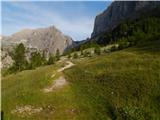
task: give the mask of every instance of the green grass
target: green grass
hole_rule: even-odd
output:
[[[80,119],[110,119],[115,120],[113,119],[124,120],[124,119],[131,120],[159,120],[160,118],[160,66],[160,41],[154,41],[156,42],[147,43],[138,47],[131,48],[124,50],[119,51],[109,54],[93,58],[89,60],[81,62],[72,69],[68,70],[65,72],[67,79],[71,82],[74,89],[75,94],[77,94],[79,99],[79,107],[81,112]]]
[[[55,119],[59,119],[57,120],[64,119],[70,119],[75,117],[74,113],[70,113],[71,110],[76,108],[76,106],[74,98],[75,96],[73,91],[72,93],[72,89],[68,86],[64,87],[64,89],[51,93],[44,93],[42,90],[48,86],[49,86],[52,81],[51,75],[59,68],[62,66],[64,66],[63,63],[58,63],[57,65],[53,65],[49,66],[41,67],[34,70],[29,70],[17,73],[18,74],[13,74],[6,76],[2,78],[2,109],[4,113],[4,120],[38,120]],[[37,107],[44,107],[44,108],[49,105],[53,107],[55,109],[52,115],[47,110],[42,112],[41,113],[30,116],[26,116],[25,118],[19,117],[18,115],[12,114],[11,113],[12,110],[16,108],[16,106],[22,106],[26,105],[31,105]]]
[[[50,85],[53,80],[50,76],[58,69],[64,65],[64,63],[58,63],[54,65],[42,67],[38,68],[34,70],[28,70],[13,74],[2,77],[2,109],[4,112],[4,119],[7,120],[76,120],[143,120],[159,120],[160,118],[160,72],[160,41],[154,41],[156,42],[149,43],[136,47],[101,55],[99,56],[94,56],[90,58],[79,59],[71,60],[76,64],[74,67],[64,71],[65,76],[70,83],[62,89],[56,91],[48,94],[42,92],[43,88]],[[15,109],[16,105],[32,105],[38,107],[45,107],[49,105],[55,108],[53,114],[50,114],[49,111],[44,111],[40,113],[31,116],[27,116],[24,118],[19,117],[16,115],[11,114],[11,110]]]

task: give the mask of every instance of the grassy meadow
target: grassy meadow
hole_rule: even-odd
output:
[[[65,72],[67,78],[71,83],[74,90],[75,94],[77,94],[79,99],[79,107],[81,110],[80,119],[95,120],[97,119],[102,120],[110,119],[115,120],[160,120],[160,103],[159,105],[160,97],[160,44],[159,40],[154,42],[146,43],[140,46],[119,51],[104,55],[80,62],[73,69],[67,70]]]
[[[2,109],[4,113],[4,120],[39,120],[64,119],[70,119],[74,118],[74,114],[70,113],[71,110],[76,107],[75,105],[74,94],[69,86],[67,86],[62,90],[51,93],[44,93],[43,90],[46,87],[50,85],[53,81],[55,79],[60,75],[58,74],[53,78],[51,78],[51,75],[56,72],[57,69],[65,65],[62,63],[57,63],[59,64],[49,66],[41,67],[34,70],[29,70],[20,72],[16,74],[12,74],[2,78]],[[24,106],[26,105],[31,105],[37,107],[43,107],[43,112],[36,114],[30,115],[24,114],[23,116],[21,115],[11,114],[11,111],[15,109],[17,105],[18,106]],[[47,108],[47,106],[50,106],[50,109]]]
[[[47,86],[51,84],[53,80],[57,78],[60,75],[58,74],[53,78],[50,76],[55,73],[57,69],[64,65],[64,63],[57,63],[53,65],[48,66],[40,67],[34,70],[27,70],[14,74],[8,75],[2,78],[2,109],[4,113],[4,120],[159,120],[160,118],[160,47],[160,41],[154,41],[154,42],[143,45],[122,50],[91,57],[92,58],[86,58],[79,60],[72,60],[76,65],[71,68],[64,71],[64,75],[69,83],[69,84],[62,89],[49,93],[45,93],[41,90]],[[37,114],[20,116],[15,114],[11,114],[11,111],[17,107],[15,106],[23,106],[25,105],[31,105],[37,107],[42,107],[45,109],[43,111]],[[47,106],[51,106],[52,109],[48,109]]]

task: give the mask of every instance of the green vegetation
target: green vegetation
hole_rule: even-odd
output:
[[[80,53],[81,51],[81,56],[85,55],[84,54],[84,52],[81,48]]]
[[[71,58],[71,54],[69,52],[68,57],[69,58]]]
[[[46,64],[50,65],[55,63],[56,59],[53,55],[50,55],[49,60],[48,58],[48,63]]]
[[[160,32],[159,34],[160,28],[160,24],[159,26],[160,20],[159,16],[147,16],[149,17],[144,16],[135,20],[129,20],[125,21],[112,30],[112,31],[102,34],[96,38],[93,39],[69,51],[68,53],[80,51],[81,53],[81,57],[86,57],[90,56],[86,50],[90,48],[94,48],[94,53],[98,55],[100,55],[102,52],[100,48],[100,46],[103,47],[109,44],[113,46],[110,49],[111,52],[124,49],[133,46],[140,45],[147,42],[156,40],[160,38]],[[108,53],[108,50],[107,51]]]
[[[14,61],[13,65],[10,69],[9,67],[9,71],[13,72],[14,71],[21,71],[26,69],[28,64],[28,63],[25,57],[25,51],[26,51],[24,46],[21,42],[21,44],[17,45],[13,52],[14,53],[10,53],[12,58]]]
[[[69,52],[68,50],[68,54],[72,52],[79,51],[83,52],[83,50],[90,48],[94,48],[99,47],[99,46],[95,40],[91,40],[93,41],[89,41],[83,44],[82,44],[79,46],[70,50]],[[66,52],[66,54],[67,54],[67,53]]]
[[[24,43],[21,43],[19,44],[14,48],[13,52],[10,53],[11,56],[14,61],[13,65],[7,70],[6,69],[4,73],[3,74],[5,75],[13,73],[20,71],[32,69],[36,69],[34,68],[45,65],[50,65],[56,63],[54,62],[60,59],[60,54],[58,49],[57,48],[56,55],[57,56],[50,55],[48,61],[47,60],[44,52],[44,50],[42,54],[40,51],[36,51],[31,53],[31,56],[27,62],[26,55],[25,56],[26,52],[26,49],[24,45],[22,44]]]
[[[65,65],[63,60],[58,63],[54,62],[60,59],[60,51],[57,49],[55,57],[51,55],[47,62],[43,52],[42,56],[39,52],[32,53],[30,62],[27,62],[25,58],[25,48],[22,43],[16,47],[12,56],[15,61],[14,65],[12,68],[13,71],[24,71],[8,75],[2,78],[2,109],[4,113],[4,119],[9,120],[44,120],[48,119],[73,120],[117,120],[160,120],[160,43],[160,24],[159,26],[160,20],[158,17],[150,17],[148,18],[141,18],[134,21],[126,21],[118,26],[112,31],[104,34],[98,38],[97,42],[89,42],[80,46],[80,47],[73,50],[75,52],[68,52],[66,58],[75,58],[71,60],[77,65],[61,73],[56,72],[58,69]],[[37,107],[43,107],[43,111],[37,114],[22,117],[10,112],[18,106],[24,106],[26,105],[31,105]],[[63,73],[69,84],[62,88],[51,93],[44,93],[43,89],[50,85],[55,79],[62,75]],[[34,68],[46,64],[51,65],[37,68],[33,70],[24,70],[26,69]],[[100,48],[98,44],[103,45],[104,48]],[[111,44],[109,45],[104,47],[104,44]],[[52,109],[46,107],[50,105]],[[85,59],[77,59],[83,57]],[[92,59],[88,58],[92,56]],[[53,78],[52,76],[56,74]]]
[[[130,46],[134,46],[138,44],[138,43],[140,44],[147,41],[148,40],[155,40],[160,37],[160,32],[159,34],[160,28],[160,24],[159,26],[160,18],[158,17],[154,17],[149,16],[151,17],[142,17],[136,20],[129,20],[125,21],[111,31],[109,32],[107,32],[98,37],[97,43],[103,46],[104,45],[114,43],[119,43],[121,47],[119,48],[122,49]],[[151,38],[153,39],[150,39]]]
[[[59,60],[60,58],[60,53],[58,48],[56,51],[56,60]]]
[[[84,119],[91,120],[95,119],[110,120],[156,120],[160,119],[159,99],[160,93],[160,77],[159,79],[160,73],[160,40],[155,40],[153,41],[149,41],[136,47],[109,53],[98,55],[100,56],[93,56],[92,59],[86,58],[83,60],[77,61],[77,59],[72,60],[76,64],[74,67],[64,71],[65,76],[68,80],[69,84],[65,87],[52,93],[47,94],[42,91],[45,87],[51,84],[52,80],[56,79],[59,75],[59,74],[54,77],[56,78],[51,78],[52,74],[55,74],[57,70],[62,66],[65,66],[63,62],[49,66],[41,67],[34,70],[27,70],[14,74],[9,75],[2,78],[2,109],[4,113],[4,119],[9,120],[21,120],[23,119],[28,120],[32,120],[57,119],[68,120],[72,119],[79,120]],[[12,114],[11,111],[17,107],[15,106],[23,106],[26,105],[31,105],[37,107],[42,107],[45,109],[41,112],[33,115],[27,116],[23,118],[15,114]],[[51,106],[54,110],[53,114],[50,113],[52,109],[48,109],[47,106]]]
[[[88,48],[99,47],[99,45],[94,41],[90,41],[85,44],[83,44],[80,46],[80,50],[83,50]]]
[[[83,50],[83,55],[81,52],[81,57],[91,57],[92,56],[91,52],[94,50],[91,49],[85,49],[87,50]]]
[[[160,73],[160,41],[156,41],[150,42],[144,44],[139,47],[132,48],[97,57],[91,59],[87,61],[85,60],[77,65],[72,69],[65,71],[66,77],[70,82],[79,100],[79,106],[81,113],[78,119],[87,119],[91,120],[95,119],[114,120],[156,120],[160,119],[159,99],[160,95],[160,77],[159,79]]]
[[[33,52],[31,53],[30,64],[31,68],[35,68],[42,65],[43,63],[41,54],[38,52]]]
[[[95,47],[94,52],[95,54],[100,55],[101,53],[101,51],[100,46],[96,46],[98,47]]]
[[[117,51],[115,50],[119,50],[118,49],[116,45],[113,45],[110,50],[112,52]]]
[[[75,59],[78,58],[78,55],[76,51],[73,55],[74,60]]]
[[[57,69],[64,65],[63,63],[59,63],[53,65],[40,67],[33,70],[27,70],[14,74],[9,75],[2,78],[2,94],[1,92],[2,98],[2,107],[1,109],[4,113],[4,120],[43,120],[50,119],[50,120],[54,119],[59,120],[59,119],[64,120],[68,120],[72,119],[76,117],[74,113],[72,113],[72,109],[73,109],[77,108],[76,103],[77,101],[75,100],[76,96],[74,94],[72,90],[69,86],[67,86],[63,89],[62,90],[50,93],[44,93],[43,90],[45,88],[51,84],[53,80],[57,78],[60,75],[58,74],[53,78],[51,78],[51,75],[56,72]],[[15,109],[16,109],[17,106],[24,106],[26,105],[31,105],[37,107],[43,107],[43,112],[31,115],[20,116],[16,114],[12,114],[11,111]],[[50,106],[50,108],[47,107]]]

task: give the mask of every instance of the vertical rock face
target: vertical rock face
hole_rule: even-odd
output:
[[[137,18],[140,14],[141,12],[139,11],[147,11],[157,7],[158,6],[160,6],[160,2],[152,1],[115,1],[102,13],[96,16],[95,21],[94,28],[93,32],[91,36],[92,38],[95,37],[101,33],[105,31],[107,31],[111,30],[115,27],[120,23],[125,20],[129,18],[129,19],[133,19]]]

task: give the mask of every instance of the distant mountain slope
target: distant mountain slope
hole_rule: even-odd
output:
[[[153,9],[157,7],[158,6],[160,6],[160,2],[156,1],[115,1],[102,13],[96,16],[94,27],[93,33],[91,34],[92,38],[97,36],[102,33],[113,29],[114,28],[119,24],[125,20],[129,19],[133,19],[137,18],[144,13]]]
[[[47,58],[49,55],[50,54],[55,54],[58,49],[61,55],[63,53],[66,51],[70,48],[74,46],[76,44],[72,39],[72,38],[63,34],[63,33],[53,26],[52,26],[47,28],[31,29],[25,29],[14,34],[10,36],[5,36],[1,37],[2,41],[1,40],[2,46],[2,57],[1,55],[2,61],[2,67],[9,67],[13,62],[13,61],[10,56],[9,53],[17,44],[22,43],[25,45],[27,51],[26,52],[26,57],[29,58],[30,54],[35,51],[40,51],[41,53],[44,52]]]
[[[53,26],[52,26],[47,28],[31,29],[25,29],[12,35],[8,37],[5,37],[5,39],[2,39],[2,47],[4,47],[17,44],[19,43],[23,43],[27,48],[32,49],[42,50],[51,53],[55,53],[58,48],[61,54],[62,53],[68,48],[71,47],[74,42],[73,42],[72,38],[63,34],[63,33]]]

